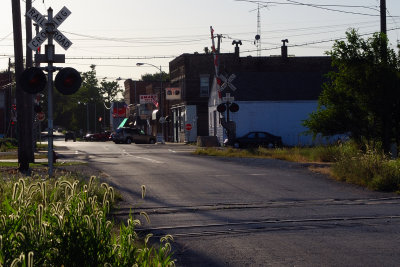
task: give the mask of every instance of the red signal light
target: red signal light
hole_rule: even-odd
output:
[[[56,76],[55,81],[55,86],[59,92],[65,95],[69,95],[73,94],[78,91],[81,85],[82,81],[82,79],[78,71],[73,68],[66,67],[61,70],[60,70]]]
[[[239,105],[235,103],[231,103],[229,107],[229,109],[231,112],[235,112],[239,111]]]
[[[21,75],[20,80],[22,89],[26,92],[31,94],[35,94],[40,92],[41,91],[46,87],[47,81],[46,76],[40,68],[36,67],[30,67],[32,68],[25,69]]]
[[[222,103],[217,106],[217,111],[220,113],[222,113],[226,111],[226,107],[225,103]]]

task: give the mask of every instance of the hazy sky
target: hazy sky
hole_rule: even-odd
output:
[[[59,28],[74,44],[66,51],[56,44],[56,53],[66,55],[66,63],[57,66],[70,66],[82,71],[89,71],[90,64],[95,64],[99,80],[105,77],[110,81],[119,77],[137,79],[144,73],[154,73],[159,70],[151,66],[136,67],[136,62],[144,62],[159,66],[168,73],[168,64],[175,57],[184,53],[203,52],[205,47],[211,47],[210,26],[214,28],[216,34],[222,34],[221,52],[233,52],[232,40],[242,40],[241,56],[257,56],[254,38],[257,33],[257,3],[261,4],[260,14],[261,38],[261,56],[267,56],[280,54],[281,39],[289,39],[289,54],[297,56],[319,56],[332,47],[330,40],[343,37],[349,27],[358,28],[361,34],[380,31],[379,0],[301,0],[247,1],[221,0],[121,0],[108,1],[104,0],[34,0],[33,6],[44,15],[49,7],[53,8],[55,14],[65,5],[72,13]],[[0,70],[7,69],[9,57],[13,60],[13,46],[11,0],[1,0],[0,19]],[[400,28],[400,0],[387,0],[387,29]],[[390,42],[395,46],[400,37],[400,29],[389,31]],[[294,5],[294,3],[318,4],[320,8],[303,5]],[[25,15],[25,2],[21,0],[21,11]],[[25,30],[25,21],[22,15],[22,25]]]

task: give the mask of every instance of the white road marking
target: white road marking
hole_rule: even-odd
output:
[[[149,158],[141,157],[137,156],[133,156],[133,157],[139,159],[141,159],[149,161],[153,163],[160,164],[165,163],[160,161],[159,161]],[[133,155],[131,155],[127,154],[130,156],[131,156]]]

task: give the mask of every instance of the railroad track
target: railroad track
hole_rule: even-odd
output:
[[[138,208],[134,209],[134,216],[144,212],[150,216],[168,216],[181,215],[185,213],[192,214],[197,214],[203,212],[216,212],[220,211],[224,212],[246,210],[252,210],[257,213],[257,209],[303,208],[312,209],[318,208],[339,206],[344,207],[356,206],[377,205],[393,206],[391,214],[382,214],[350,216],[338,215],[339,216],[325,215],[317,215],[310,218],[295,216],[298,218],[280,218],[276,216],[265,219],[236,219],[229,222],[192,223],[172,224],[168,226],[152,227],[140,227],[138,230],[151,233],[156,236],[162,236],[166,234],[172,234],[175,238],[184,237],[196,237],[218,235],[245,234],[255,232],[284,231],[292,231],[329,228],[371,226],[378,225],[393,224],[400,225],[400,197],[392,197],[388,198],[348,199],[337,200],[333,199],[293,201],[272,201],[260,203],[227,203],[196,205],[160,206]],[[128,207],[118,209],[113,215],[119,217],[124,217],[129,215]]]

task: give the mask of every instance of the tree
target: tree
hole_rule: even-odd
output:
[[[90,113],[95,114],[93,113],[96,109],[96,113],[102,107],[103,99],[99,89],[98,82],[96,75],[95,65],[90,65],[91,70],[87,72],[83,72],[81,75],[82,79],[82,86],[74,95],[62,95],[56,90],[54,90],[54,124],[62,126],[67,129],[76,131],[80,129],[86,129],[86,116],[82,116],[82,114],[86,114],[87,110],[85,109],[90,109]],[[90,115],[89,122],[89,129],[94,130],[97,119]]]
[[[143,81],[149,81],[147,82],[154,81],[152,82],[160,81],[160,73],[150,74],[147,73],[147,74],[142,75],[140,80]],[[162,81],[165,82],[170,80],[170,78],[169,74],[163,71],[162,72]]]
[[[390,151],[390,143],[399,139],[400,135],[400,77],[399,72],[400,68],[399,55],[391,48],[387,47],[387,58],[382,58],[383,45],[387,46],[388,42],[385,35],[376,33],[372,37],[365,40],[360,37],[356,30],[346,31],[347,41],[336,41],[331,51],[326,53],[332,57],[332,66],[336,69],[328,74],[329,81],[323,85],[323,90],[318,100],[318,109],[309,116],[303,123],[314,136],[320,134],[327,136],[338,134],[348,134],[356,141],[361,142],[364,138],[368,141],[381,141],[386,152]]]
[[[100,84],[99,91],[102,96],[103,96],[104,102],[104,103],[108,109],[111,107],[111,103],[118,99],[118,94],[122,93],[123,91],[124,90],[120,88],[118,83],[116,81],[108,82],[104,80],[102,80],[102,82]]]

